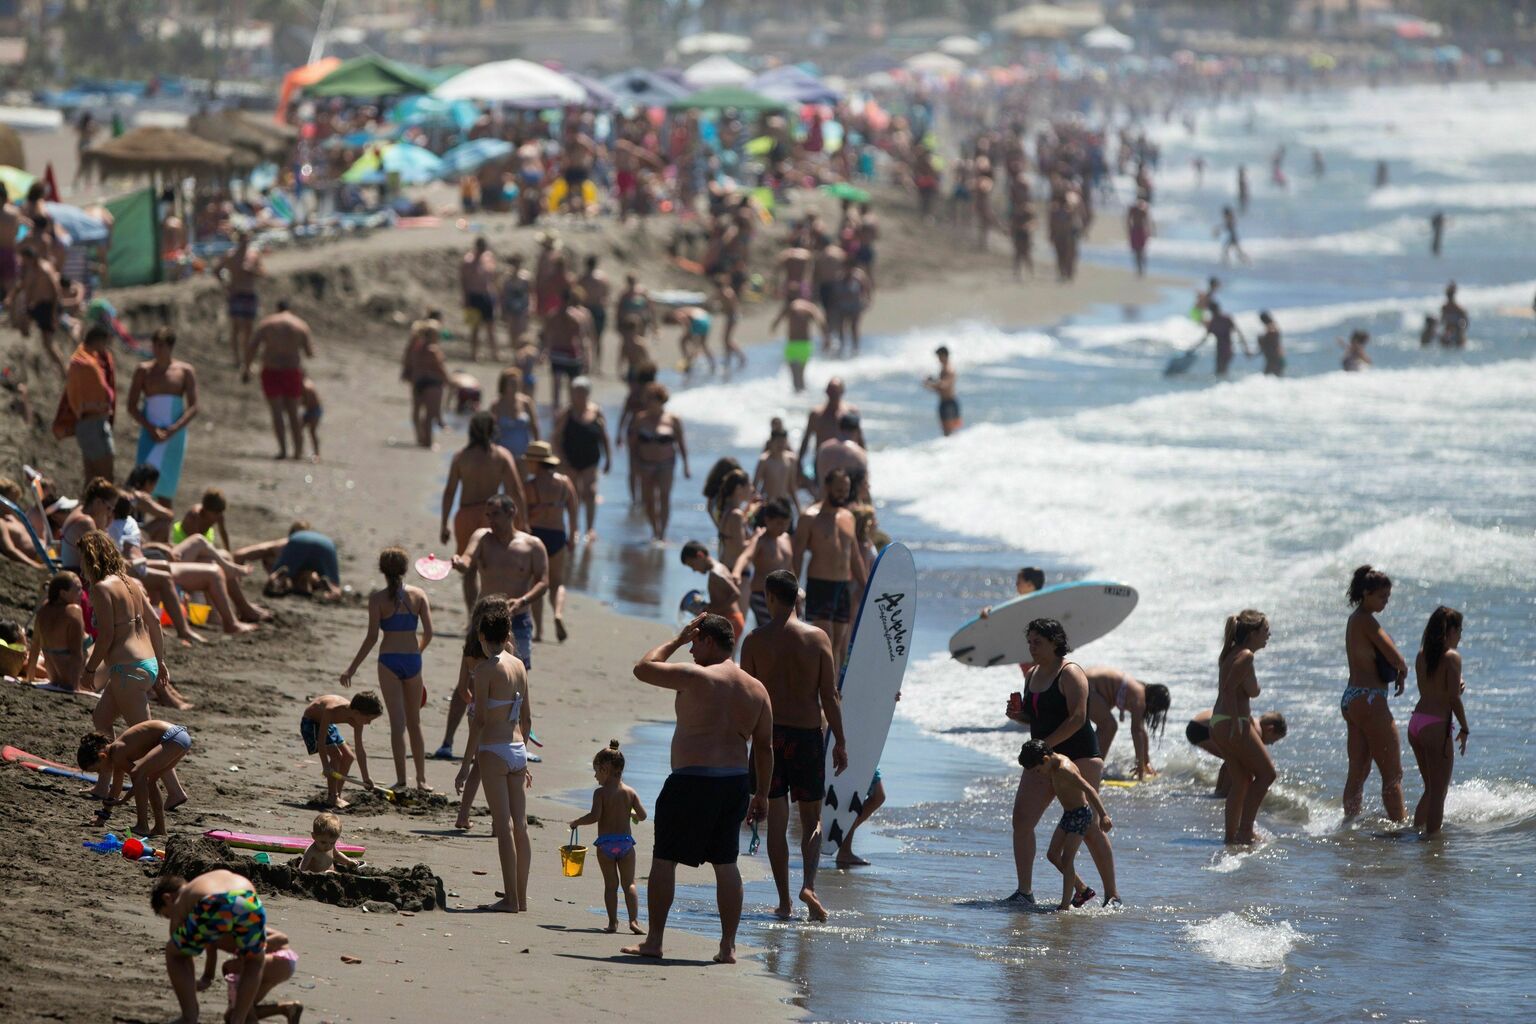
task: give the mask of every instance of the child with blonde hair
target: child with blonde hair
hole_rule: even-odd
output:
[[[569,822],[569,828],[596,823],[599,827],[599,834],[594,844],[604,883],[604,898],[609,920],[605,931],[611,933],[618,931],[617,892],[619,885],[623,885],[631,932],[638,935],[646,934],[638,922],[638,902],[635,881],[635,841],[631,831],[631,817],[636,822],[644,820],[647,815],[636,791],[621,781],[625,762],[618,740],[612,740],[608,746],[597,753],[593,759],[594,775],[599,785],[593,794],[592,807],[588,814]]]
[[[338,848],[341,832],[341,820],[336,814],[323,812],[315,816],[312,825],[312,841],[303,854],[298,867],[299,871],[322,873],[336,872],[339,865],[355,868],[358,864]]]

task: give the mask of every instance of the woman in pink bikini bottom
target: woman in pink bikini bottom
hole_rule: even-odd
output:
[[[1441,828],[1446,797],[1452,776],[1455,754],[1451,728],[1452,715],[1460,726],[1455,738],[1464,756],[1469,735],[1463,704],[1462,660],[1457,648],[1462,635],[1462,616],[1460,612],[1441,605],[1431,615],[1425,628],[1415,666],[1419,697],[1408,725],[1408,737],[1424,782],[1424,792],[1415,808],[1414,823],[1424,836],[1435,835]]]

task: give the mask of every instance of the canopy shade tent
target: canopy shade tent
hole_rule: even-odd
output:
[[[342,63],[341,58],[327,57],[292,70],[283,77],[275,118],[276,122],[283,123],[286,119],[286,114],[294,93],[318,82],[340,67]]]
[[[743,88],[727,86],[703,90],[668,105],[668,110],[707,110],[730,109],[752,112],[782,111],[786,108],[784,103]]]
[[[342,176],[342,181],[353,184],[371,184],[383,182],[390,175],[397,175],[403,184],[424,184],[443,176],[443,161],[427,149],[407,143],[395,143],[381,149],[371,149],[356,161]]]
[[[1079,41],[1086,49],[1104,52],[1131,53],[1135,48],[1135,42],[1131,37],[1108,25],[1103,25],[1084,34]]]
[[[751,88],[765,96],[790,104],[835,104],[841,99],[841,95],[816,76],[796,65],[787,65],[759,75],[751,84]]]
[[[717,55],[705,59],[689,67],[684,73],[684,80],[691,88],[704,89],[721,86],[745,86],[752,81],[754,76],[750,70],[727,57]]]
[[[103,177],[141,175],[161,173],[207,178],[225,175],[253,166],[257,160],[248,152],[203,139],[184,131],[169,128],[144,126],[131,129],[120,136],[94,145],[81,154],[82,165],[93,169]]]
[[[600,80],[578,72],[565,71],[561,73],[580,87],[587,94],[583,106],[595,110],[610,110],[620,106],[619,96]]]
[[[470,141],[450,149],[441,156],[442,177],[456,177],[474,172],[486,163],[510,156],[514,151],[512,144],[503,140],[487,138]]]
[[[634,69],[604,78],[603,82],[615,95],[619,106],[661,107],[690,95],[689,89],[667,77],[645,69]]]
[[[1065,7],[1042,3],[1034,3],[997,17],[993,22],[994,31],[1021,38],[1037,38],[1060,39],[1076,35],[1104,24],[1104,16],[1097,7]]]
[[[940,52],[957,57],[965,57],[979,55],[985,47],[977,40],[965,35],[951,35],[939,41],[937,48]]]
[[[966,66],[964,62],[952,56],[934,51],[928,51],[908,59],[904,65],[908,70],[918,73],[936,76],[953,76],[963,73]]]
[[[305,88],[305,93],[313,96],[361,99],[380,98],[430,92],[432,83],[401,66],[378,57],[364,56],[347,61],[320,80]]]
[[[407,62],[396,62],[396,66],[429,83],[433,88],[468,69],[468,65],[460,64],[450,64],[433,67]]]
[[[226,110],[220,112],[195,115],[188,122],[188,130],[198,137],[227,146],[248,151],[260,160],[280,160],[291,151],[298,134],[295,129],[263,119],[254,118],[239,110]]]
[[[749,37],[721,32],[706,32],[692,35],[680,39],[675,48],[679,55],[736,53],[746,53],[752,51],[753,43]]]
[[[479,65],[451,78],[432,91],[435,97],[445,100],[465,99],[478,102],[508,104],[531,108],[557,107],[583,104],[586,100],[586,91],[568,77],[545,66],[521,59],[512,59]]]

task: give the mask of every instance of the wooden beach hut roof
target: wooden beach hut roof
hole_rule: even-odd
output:
[[[280,160],[291,151],[297,136],[297,131],[289,126],[277,124],[269,120],[251,116],[237,109],[193,116],[188,123],[188,131],[202,139],[249,152],[263,160]]]
[[[92,146],[81,155],[83,164],[94,169],[104,177],[145,175],[159,173],[209,177],[253,166],[257,160],[250,152],[207,140],[185,131],[161,127],[142,126],[131,129],[120,136]]]

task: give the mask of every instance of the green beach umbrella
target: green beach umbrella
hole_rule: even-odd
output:
[[[7,194],[12,197],[23,196],[36,180],[35,176],[19,168],[0,165],[0,184],[4,185]]]
[[[822,190],[841,200],[856,203],[864,203],[869,201],[871,197],[868,191],[846,182],[840,182],[821,186]]]

